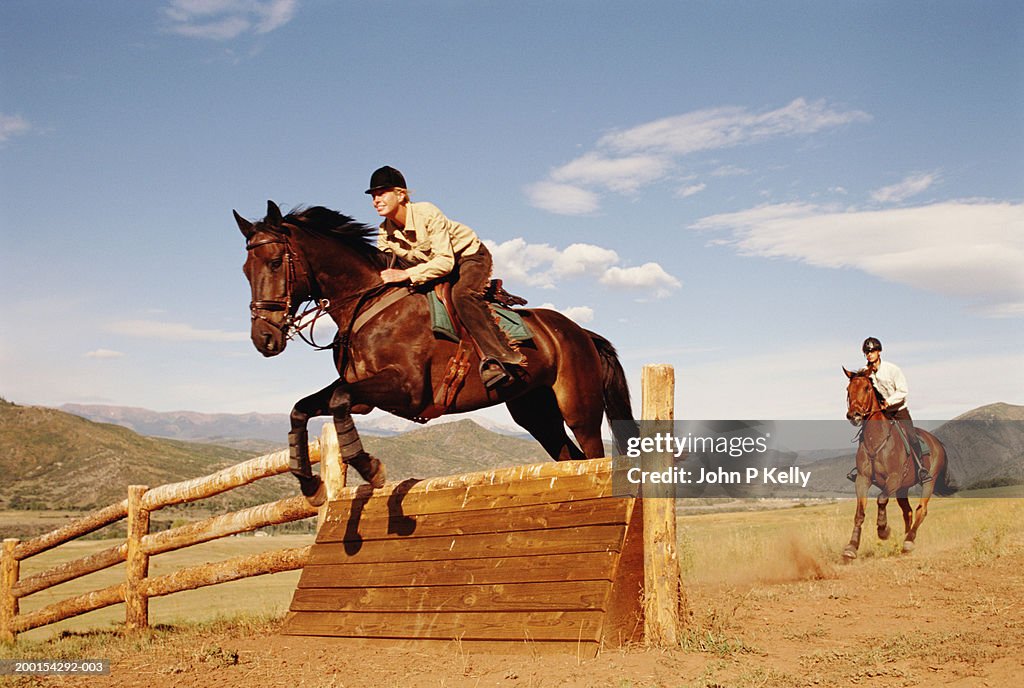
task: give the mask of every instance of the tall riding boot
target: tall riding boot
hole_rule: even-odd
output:
[[[908,411],[904,408],[898,411],[893,417],[898,420],[907,438],[917,473],[918,482],[923,484],[933,479],[930,472],[923,464],[923,458],[921,441]]]
[[[477,253],[459,259],[458,277],[453,285],[452,292],[455,309],[462,323],[476,341],[481,353],[481,376],[486,388],[490,389],[513,381],[510,367],[525,364],[525,357],[513,348],[506,335],[500,330],[483,298],[484,290],[489,282],[491,270],[491,257],[485,246],[481,245]]]

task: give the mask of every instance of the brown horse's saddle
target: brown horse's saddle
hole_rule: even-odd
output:
[[[519,313],[511,309],[511,306],[525,305],[527,301],[521,297],[511,294],[502,287],[501,279],[493,279],[485,291],[484,296],[499,327],[513,342],[522,343],[531,340],[533,335]],[[444,281],[436,284],[433,290],[427,294],[431,318],[431,325],[435,335],[457,342],[468,336],[455,313],[452,297],[452,287],[450,282]]]

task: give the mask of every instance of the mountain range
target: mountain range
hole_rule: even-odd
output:
[[[142,435],[231,445],[233,440],[263,440],[285,443],[290,427],[289,414],[228,414],[224,413],[210,414],[187,411],[159,412],[142,408],[106,405],[64,404],[59,409],[94,421],[124,426]],[[356,417],[356,423],[361,435],[391,437],[423,427],[412,421],[383,413]],[[493,432],[526,438],[530,437],[520,428],[510,427],[476,416],[473,422]],[[434,425],[449,422],[458,422],[458,417],[452,416],[431,421]]]

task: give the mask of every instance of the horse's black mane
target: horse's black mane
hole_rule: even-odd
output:
[[[359,222],[337,211],[322,206],[296,207],[282,219],[286,223],[290,223],[314,234],[344,243],[375,263],[383,265],[386,261],[382,252],[377,248],[376,237],[378,229]]]

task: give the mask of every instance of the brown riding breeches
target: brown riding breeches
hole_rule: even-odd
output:
[[[902,427],[917,456],[921,457],[921,446],[920,439],[914,427],[913,421],[908,409],[901,407],[897,410],[886,414],[891,418],[898,421]]]
[[[463,325],[475,339],[480,347],[483,360],[494,359],[502,363],[520,365],[523,359],[520,353],[513,350],[506,336],[501,332],[484,300],[483,295],[491,277],[492,267],[492,257],[485,245],[481,244],[478,250],[474,254],[461,256],[453,273],[452,294],[455,310]]]

